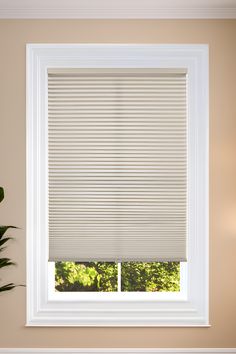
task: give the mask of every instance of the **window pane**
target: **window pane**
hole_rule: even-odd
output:
[[[117,277],[117,264],[112,262],[89,262],[85,263],[75,262],[55,262],[55,287],[57,291],[64,292],[68,291],[99,292],[112,292],[117,291],[118,278]]]
[[[125,292],[133,291],[134,292],[142,291],[143,292],[155,292],[160,291],[176,292],[180,291],[180,262],[152,262],[148,263],[140,262],[126,262],[122,263],[121,270],[121,290]]]

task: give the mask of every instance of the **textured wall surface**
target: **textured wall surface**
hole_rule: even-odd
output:
[[[25,238],[26,232],[26,160],[25,156],[26,144],[26,90],[25,70],[26,62],[25,47],[27,43],[208,43],[210,51],[210,322],[211,328],[25,328],[26,306],[25,288],[18,288],[13,291],[0,296],[0,347],[236,347],[235,327],[236,323],[236,264],[235,260],[236,246],[236,94],[235,86],[236,80],[236,20],[230,20],[68,20],[0,20],[0,159],[1,163],[0,184],[5,187],[6,199],[0,206],[0,223],[18,225],[21,229],[12,233],[15,237],[7,252],[19,265],[4,272],[4,281],[11,280],[20,283],[25,283],[26,264]]]

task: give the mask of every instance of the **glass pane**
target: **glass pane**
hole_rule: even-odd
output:
[[[126,262],[122,263],[121,270],[121,291],[128,292],[130,291],[135,292],[176,292],[180,291],[180,262],[152,262],[148,263],[144,262]]]
[[[77,292],[113,292],[117,291],[118,277],[117,264],[112,262],[89,262],[85,263],[77,262],[55,262],[55,290],[62,292],[70,291]]]

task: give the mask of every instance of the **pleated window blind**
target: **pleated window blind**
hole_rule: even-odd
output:
[[[49,165],[49,259],[53,261],[64,260],[81,261],[186,261],[187,197],[187,148],[186,75],[185,71],[163,70],[80,70],[58,70],[48,70],[48,143]]]

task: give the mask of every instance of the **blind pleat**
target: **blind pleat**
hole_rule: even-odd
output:
[[[49,211],[49,260],[54,261],[61,260],[84,261],[186,261],[187,154],[186,77],[185,73],[154,73],[120,71],[107,73],[103,71],[81,73],[75,72],[48,72],[48,129]]]

